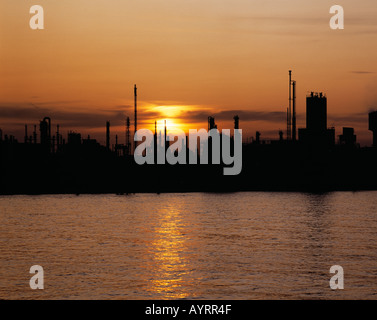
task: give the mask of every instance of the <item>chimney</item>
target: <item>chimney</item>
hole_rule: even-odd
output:
[[[110,150],[110,123],[108,120],[106,123],[106,149],[109,150]]]

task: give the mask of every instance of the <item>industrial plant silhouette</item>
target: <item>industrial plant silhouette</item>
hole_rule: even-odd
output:
[[[118,136],[115,137],[115,145],[111,145],[111,123],[103,121],[106,129],[106,145],[102,146],[94,138],[82,138],[80,133],[70,131],[65,138],[56,124],[56,133],[52,134],[52,119],[45,117],[39,124],[39,135],[35,124],[33,131],[30,135],[26,124],[24,142],[18,142],[14,136],[9,136],[0,130],[0,194],[91,193],[112,193],[125,194],[139,192],[197,192],[268,191],[316,191],[377,189],[377,111],[369,113],[369,128],[373,133],[373,146],[361,148],[356,142],[356,136],[353,128],[343,127],[343,133],[336,142],[335,128],[327,128],[327,98],[325,94],[312,92],[306,96],[306,128],[296,128],[296,83],[289,71],[289,105],[287,109],[287,130],[286,135],[280,130],[278,140],[267,141],[261,140],[261,133],[257,132],[252,141],[243,144],[243,168],[241,174],[234,176],[223,176],[223,164],[213,165],[192,164],[162,165],[136,165],[133,155],[136,146],[132,140],[137,128],[137,89],[135,84],[134,91],[134,129],[132,134],[130,117],[125,119],[125,129],[124,144],[118,143]],[[154,143],[157,147],[158,135],[167,137],[166,121],[164,133],[158,133],[155,125]],[[208,131],[217,127],[214,117],[208,116]],[[239,116],[234,115],[234,129],[242,129]],[[187,160],[191,151],[187,139],[181,143],[186,150]],[[211,158],[211,139],[206,143]],[[168,140],[165,147],[169,148]]]

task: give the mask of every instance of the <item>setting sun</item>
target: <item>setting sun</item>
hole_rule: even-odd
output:
[[[192,106],[166,105],[161,106],[159,105],[153,105],[145,108],[145,112],[150,113],[157,116],[155,120],[151,119],[148,123],[145,123],[145,127],[153,131],[155,130],[155,126],[154,121],[157,121],[157,132],[164,130],[165,124],[165,120],[168,133],[173,133],[178,130],[182,130],[187,133],[192,126],[192,125],[184,122],[185,113],[196,108]]]

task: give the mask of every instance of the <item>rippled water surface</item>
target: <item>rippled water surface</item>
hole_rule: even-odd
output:
[[[0,299],[262,299],[376,299],[377,292],[377,192],[337,192],[324,194],[282,193],[186,194],[86,195],[6,196],[0,197]],[[342,265],[345,273],[345,290],[332,291],[329,286],[331,265]],[[45,290],[31,290],[29,286],[31,265],[42,265],[45,275]]]

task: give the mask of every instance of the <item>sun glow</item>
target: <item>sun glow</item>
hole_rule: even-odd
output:
[[[163,132],[165,127],[165,121],[166,121],[166,127],[168,132],[170,133],[175,132],[178,130],[183,130],[183,126],[174,119],[170,119],[168,118],[165,120],[159,120],[157,122],[157,132]]]
[[[163,132],[165,128],[165,120],[168,133],[173,133],[178,131],[176,130],[182,130],[186,132],[190,129],[189,124],[188,124],[181,120],[185,118],[185,112],[193,108],[190,106],[177,106],[179,105],[161,106],[156,105],[148,108],[148,111],[158,114],[156,121],[157,121],[157,132]],[[154,132],[154,126],[153,129]]]

